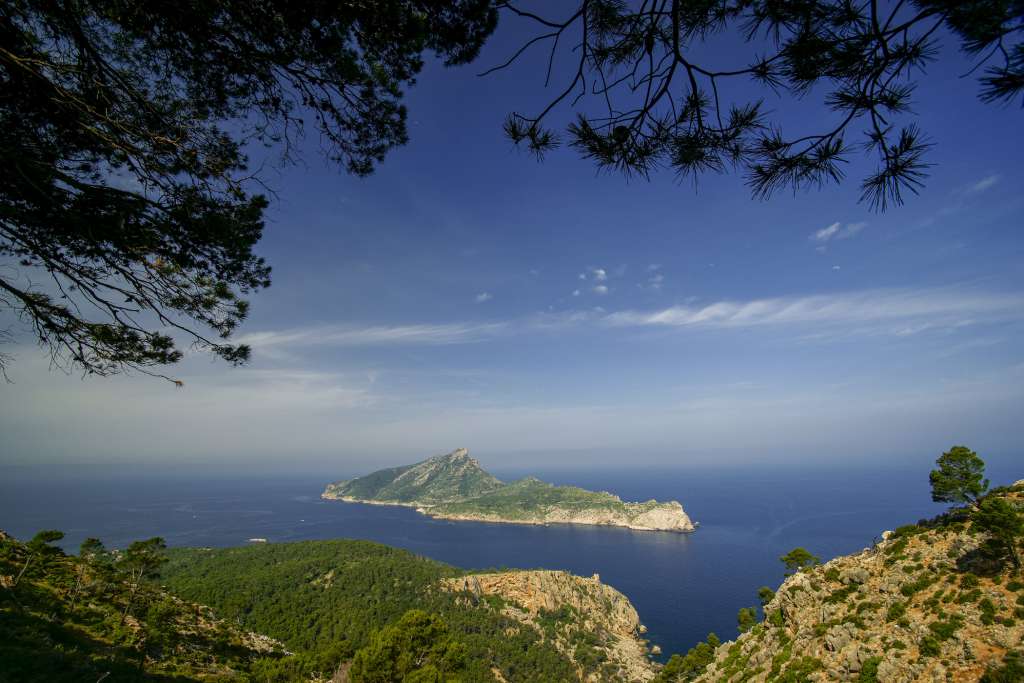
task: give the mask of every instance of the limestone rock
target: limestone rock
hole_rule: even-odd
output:
[[[572,637],[577,630],[598,636],[602,639],[598,647],[603,650],[607,660],[618,672],[614,680],[626,682],[643,682],[655,677],[658,666],[650,660],[644,641],[638,638],[643,629],[636,610],[625,596],[594,578],[584,578],[561,571],[536,570],[477,574],[442,581],[442,589],[453,591],[463,591],[473,596],[486,595],[498,596],[506,601],[505,614],[536,629],[546,637],[545,632],[538,624],[538,617],[545,613],[553,613],[568,607],[574,614],[574,618],[557,622],[554,645],[571,656],[574,647]],[[596,675],[588,676],[580,670],[581,680],[592,681],[607,680]]]
[[[1017,580],[1012,582],[1008,563],[999,577],[992,574],[977,551],[985,534],[972,534],[969,525],[961,522],[902,528],[900,533],[884,532],[878,545],[788,577],[765,608],[766,620],[732,642],[723,643],[715,653],[715,659],[696,680],[705,683],[739,680],[760,683],[777,680],[858,681],[868,664],[874,669],[873,680],[895,683],[978,681],[989,667],[1000,667],[1007,653],[1021,649],[1024,638],[1024,620],[1015,614],[1024,601],[1024,592]],[[1024,508],[1024,491],[1011,490],[1003,496]],[[983,619],[982,603],[990,614]]]

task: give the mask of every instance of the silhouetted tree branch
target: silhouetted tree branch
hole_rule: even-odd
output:
[[[695,179],[705,172],[743,171],[755,197],[766,198],[783,189],[798,190],[844,179],[843,165],[856,150],[876,157],[878,169],[862,181],[862,200],[878,211],[903,202],[907,192],[917,193],[926,178],[928,140],[911,119],[910,103],[916,81],[936,54],[940,40],[956,39],[976,61],[975,70],[982,69],[980,98],[986,102],[1012,101],[1024,92],[1024,4],[995,0],[967,2],[920,0],[881,3],[876,0],[580,0],[558,20],[548,4],[536,11],[523,9],[518,1],[497,3],[504,13],[536,23],[543,30],[506,62],[483,73],[509,68],[530,46],[549,43],[547,86],[559,46],[571,45],[572,66],[553,99],[536,114],[512,113],[503,126],[508,137],[540,157],[562,142],[551,119],[557,106],[567,101],[581,110],[564,128],[568,144],[600,168],[648,177],[656,169],[669,167],[681,177]],[[729,84],[741,79],[759,85],[766,93],[801,98],[824,92],[821,103],[837,117],[828,129],[794,135],[785,133],[765,108],[764,99],[732,101],[724,97]],[[745,64],[723,67],[702,64],[696,55],[720,34],[740,40],[750,50]]]
[[[245,149],[258,145],[279,148],[284,162],[294,161],[295,143],[307,125],[316,128],[328,159],[358,176],[369,174],[390,148],[408,141],[402,90],[413,82],[429,49],[450,65],[471,61],[496,24],[496,12],[487,0],[396,0],[285,3],[273,0],[161,3],[103,0],[48,2],[13,0],[0,7],[0,244],[0,305],[22,318],[58,366],[104,376],[130,368],[150,374],[182,358],[181,339],[237,365],[248,360],[249,348],[228,341],[249,310],[243,295],[270,285],[270,268],[252,250],[261,235],[267,201],[258,170],[251,171]]]

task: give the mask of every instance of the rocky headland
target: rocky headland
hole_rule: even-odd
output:
[[[650,659],[647,641],[641,637],[645,630],[634,607],[625,596],[613,588],[602,583],[597,575],[587,578],[560,571],[535,570],[477,574],[443,580],[442,586],[447,590],[463,592],[468,605],[486,605],[490,596],[504,614],[533,629],[576,663],[579,681],[602,681],[643,682],[653,679],[659,666]],[[579,656],[588,649],[590,656]]]
[[[986,533],[979,532],[965,509],[927,522],[882,533],[882,540],[860,552],[800,571],[787,578],[764,608],[765,619],[736,640],[718,646],[710,663],[699,675],[665,676],[663,680],[715,682],[846,681],[898,683],[964,681],[1024,681],[1024,581],[1009,559],[993,559]],[[1024,505],[1024,481],[994,494],[1018,506]]]

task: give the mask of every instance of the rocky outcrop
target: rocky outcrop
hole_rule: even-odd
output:
[[[497,514],[481,512],[446,512],[444,508],[418,507],[419,512],[436,518],[463,521],[544,525],[553,524],[577,524],[626,527],[633,530],[687,532],[695,530],[696,526],[685,512],[680,503],[673,501],[662,503],[651,501],[647,503],[622,503],[622,509],[595,508],[591,509],[580,509],[551,505],[529,518],[508,519]]]
[[[479,605],[492,604],[486,600],[487,596],[498,599],[498,606],[507,615],[537,631],[577,663],[580,681],[610,681],[637,682],[648,681],[656,675],[657,665],[649,659],[646,643],[640,636],[644,630],[635,609],[626,597],[613,588],[602,583],[597,575],[590,578],[579,577],[566,572],[538,570],[479,574],[443,580],[442,587],[447,590],[464,592],[467,603]]]
[[[716,651],[714,660],[696,681],[883,681],[887,683],[978,681],[987,669],[1001,666],[1007,654],[1020,649],[1024,635],[1024,584],[1008,562],[996,562],[979,550],[985,536],[972,529],[970,520],[950,515],[927,526],[910,525],[884,534],[880,543],[857,554],[842,557],[787,578],[764,610],[766,620],[733,642],[722,644]],[[1024,485],[1000,494],[1024,506]]]

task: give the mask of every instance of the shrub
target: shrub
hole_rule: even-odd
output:
[[[929,628],[938,640],[942,641],[947,640],[952,637],[962,624],[962,620],[959,616],[955,616],[946,621],[936,621],[929,624]]]
[[[915,594],[923,590],[935,582],[936,578],[926,573],[922,573],[914,580],[903,584],[900,588],[900,592],[906,597],[911,597]]]
[[[852,584],[833,591],[825,600],[826,603],[835,604],[845,602],[847,598],[858,590],[858,585]]]
[[[981,611],[981,620],[983,624],[990,625],[994,623],[995,619],[996,609],[994,604],[987,596],[978,602],[978,606]]]
[[[978,587],[980,583],[979,577],[971,573],[965,573],[960,581],[960,587],[964,589],[970,589]]]
[[[824,668],[822,662],[814,657],[804,656],[798,659],[792,660],[776,681],[779,683],[803,683],[808,679],[809,675]]]
[[[740,633],[745,633],[751,629],[757,622],[757,611],[756,607],[750,607],[748,608],[742,608],[738,611],[737,618],[738,629]]]
[[[1024,657],[1018,652],[1008,652],[1004,659],[1002,666],[997,668],[993,667],[989,667],[979,680],[979,683],[1015,683],[1024,680]]]
[[[928,657],[938,656],[941,650],[940,642],[934,636],[926,636],[921,641],[919,648],[921,656]]]
[[[881,656],[874,656],[864,661],[859,675],[857,679],[858,683],[879,683],[878,672],[879,664],[884,660]]]
[[[900,619],[905,615],[907,608],[905,603],[897,602],[891,605],[888,609],[886,617],[887,621],[895,621]]]

